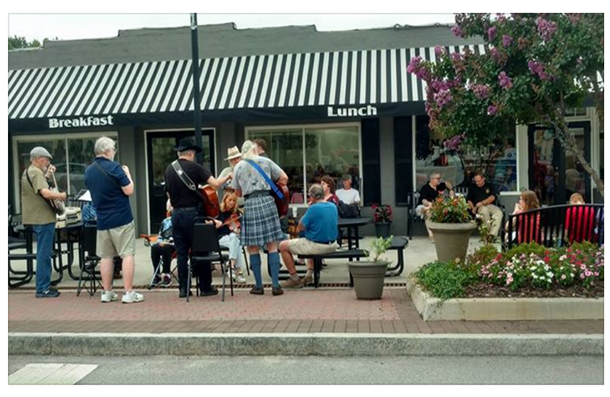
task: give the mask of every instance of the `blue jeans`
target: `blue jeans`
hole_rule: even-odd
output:
[[[43,225],[33,225],[33,229],[35,233],[37,242],[36,262],[36,293],[42,293],[50,289],[52,267],[51,260],[51,255],[53,250],[55,231],[55,222]]]

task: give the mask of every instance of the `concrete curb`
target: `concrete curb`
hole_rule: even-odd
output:
[[[301,356],[305,355],[326,356],[479,356],[483,355],[508,356],[604,355],[603,334],[589,335],[538,334],[530,335],[496,334],[471,335],[455,334],[334,334],[321,333],[301,334],[160,334],[135,333],[129,334],[95,333],[84,334],[73,333],[8,333],[8,355],[64,355],[73,356],[96,355],[114,356],[157,355],[191,356],[224,355],[280,355]]]
[[[431,296],[420,287],[416,280],[412,277],[407,280],[407,291],[417,310],[424,321],[512,321],[539,320],[596,320],[604,318],[604,298],[465,298],[441,300]]]

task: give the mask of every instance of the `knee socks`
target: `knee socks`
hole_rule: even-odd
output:
[[[279,278],[280,260],[279,253],[277,252],[270,252],[268,255],[268,259],[270,270],[271,270],[272,284],[275,287],[279,287]]]
[[[261,258],[259,253],[255,254],[250,254],[250,266],[252,270],[255,279],[256,287],[257,288],[262,288],[262,283],[261,262]]]

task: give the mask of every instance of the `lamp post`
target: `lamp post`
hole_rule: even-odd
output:
[[[196,145],[203,147],[202,142],[201,119],[200,97],[199,80],[199,62],[198,39],[197,14],[193,13],[191,16],[191,31],[192,53],[192,65],[193,87],[194,120],[195,136]],[[203,152],[196,154],[196,162],[203,165]]]

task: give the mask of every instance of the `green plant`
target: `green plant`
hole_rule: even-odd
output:
[[[372,257],[373,262],[380,262],[380,256],[384,254],[388,250],[392,243],[393,237],[392,235],[387,238],[380,237],[374,240],[369,251],[367,251],[367,254]]]
[[[539,257],[545,257],[545,252],[549,249],[541,245],[534,242],[529,243],[520,244],[514,247],[502,254],[503,257],[508,258],[519,257],[522,255],[529,256],[530,254],[534,254]]]
[[[449,299],[463,297],[465,293],[465,287],[477,280],[476,273],[473,274],[457,266],[455,262],[443,262],[435,261],[422,266],[415,274],[418,279],[421,286],[433,296],[438,298],[442,301]]]
[[[430,210],[430,221],[438,223],[467,223],[473,220],[472,219],[468,210],[468,205],[464,197],[460,196],[456,196],[454,197],[438,197],[433,204]]]
[[[475,219],[477,223],[477,227],[481,242],[485,245],[490,245],[497,242],[499,238],[498,236],[493,234],[490,232],[492,223],[494,222],[494,218],[490,218],[487,222],[483,221],[481,214],[476,214]]]
[[[373,213],[374,223],[391,223],[393,219],[392,209],[391,205],[379,204],[381,205],[372,205]]]

